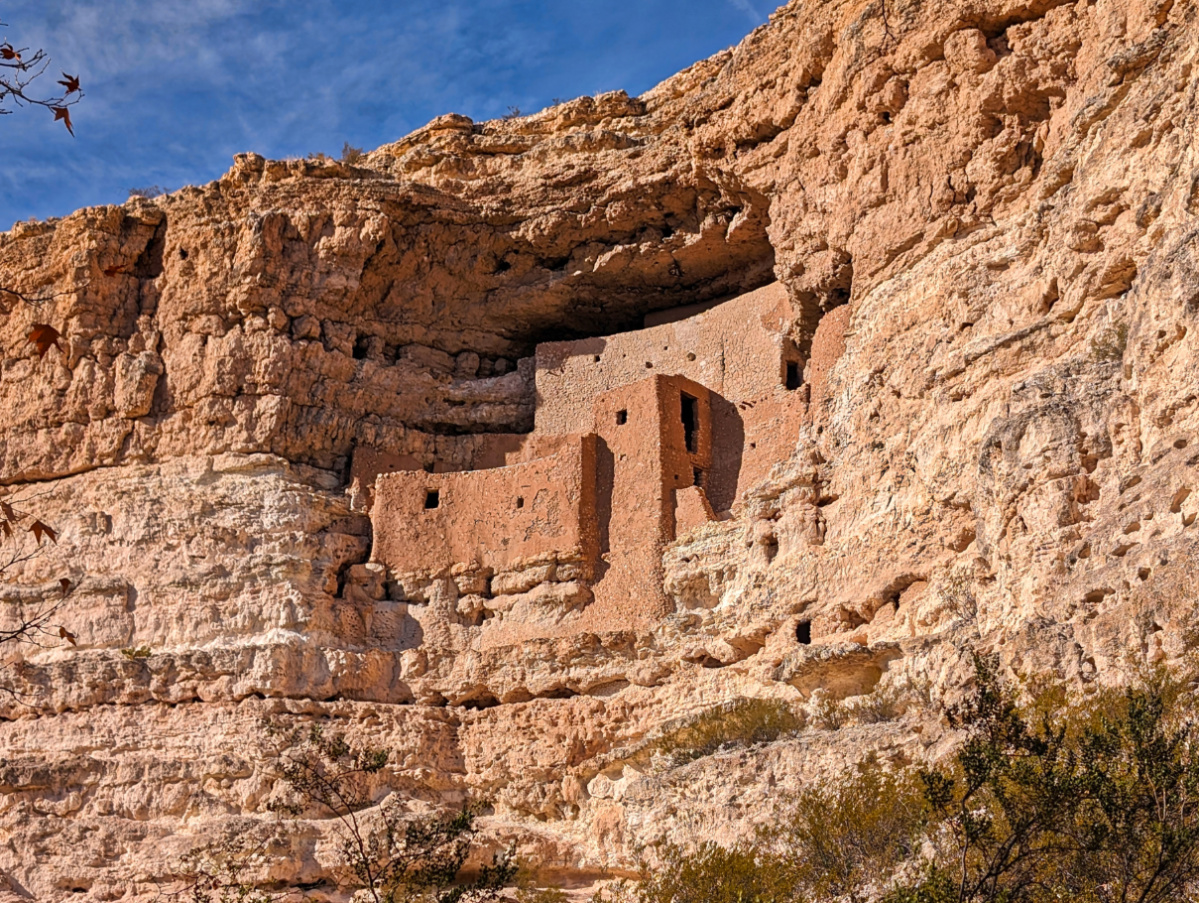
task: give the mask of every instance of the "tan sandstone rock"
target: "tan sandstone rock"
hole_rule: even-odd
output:
[[[841,0],[793,0],[739,45],[673,77],[638,99],[619,93],[577,99],[513,121],[478,123],[451,114],[351,165],[239,156],[221,180],[156,199],[90,209],[0,235],[0,285],[47,300],[33,307],[1,294],[0,482],[59,531],[58,544],[5,574],[5,615],[75,585],[59,612],[80,645],[7,651],[0,737],[0,893],[16,899],[150,900],[189,850],[224,835],[263,836],[277,856],[261,880],[293,886],[326,878],[336,856],[333,826],[316,818],[284,831],[265,808],[271,789],[259,721],[326,722],[397,752],[386,788],[421,806],[490,799],[489,833],[551,878],[579,886],[632,869],[645,843],[745,837],[805,782],[834,776],[872,749],[899,763],[942,753],[949,740],[928,707],[961,691],[968,647],[997,652],[1011,673],[1052,672],[1085,685],[1123,682],[1142,664],[1177,660],[1194,617],[1199,491],[1199,260],[1194,1],[957,0],[924,5]],[[706,510],[697,495],[651,565],[659,606],[644,617],[588,617],[590,576],[577,560],[527,560],[497,576],[466,567],[405,576],[399,562],[371,562],[373,477],[382,471],[432,472],[448,486],[463,473],[523,459],[495,435],[538,435],[538,343],[584,338],[637,348],[631,329],[681,336],[701,307],[778,282],[783,390],[761,412],[776,445],[741,463],[756,475]],[[655,753],[657,740],[688,716],[746,695],[789,701],[809,725],[795,738],[674,766]],[[66,339],[40,359],[25,337],[33,322],[53,324]],[[757,321],[721,339],[733,357],[756,335]],[[661,356],[662,374],[703,379]]]

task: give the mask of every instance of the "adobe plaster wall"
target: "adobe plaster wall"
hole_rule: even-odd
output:
[[[506,433],[499,432],[452,436],[437,436],[420,455],[363,445],[353,450],[349,472],[349,491],[354,510],[369,513],[373,501],[375,481],[379,475],[401,471],[424,471],[430,473],[466,472],[524,463],[571,450],[578,437],[571,435],[542,435],[534,433]]]
[[[644,329],[576,341],[539,343],[535,356],[536,408],[534,418],[538,433],[572,433],[584,431],[590,418],[590,400],[609,390],[634,383],[656,373],[685,376],[735,403],[764,396],[781,383],[785,337],[794,319],[784,286],[776,282],[681,320]]]
[[[597,490],[602,566],[594,589],[596,603],[589,615],[593,622],[611,625],[648,623],[672,609],[662,589],[661,553],[674,538],[674,490],[694,485],[694,468],[710,471],[712,450],[710,399],[706,388],[685,378],[659,375],[603,393],[593,403],[594,428],[599,438],[599,472]],[[696,453],[687,452],[681,415],[681,392],[687,392],[697,401],[699,418],[695,440]]]
[[[224,837],[273,838],[256,878],[268,890],[332,880],[340,847],[332,819],[280,822],[267,805],[278,786],[261,717],[298,729],[317,723],[395,752],[379,786],[417,808],[488,799],[487,836],[543,873],[580,885],[635,869],[638,849],[747,839],[814,781],[832,781],[867,753],[895,763],[941,756],[952,740],[936,713],[970,682],[969,648],[995,654],[1008,674],[1055,674],[1080,689],[1124,683],[1149,666],[1192,659],[1199,563],[1199,405],[1192,377],[1199,359],[1199,83],[1199,5],[1193,0],[965,0],[886,6],[867,0],[793,0],[747,39],[645,94],[579,98],[509,122],[445,117],[352,165],[243,156],[213,184],[17,227],[0,237],[0,284],[48,299],[28,306],[1,297],[0,480],[59,530],[58,544],[7,573],[1,604],[57,602],[80,644],[5,651],[0,716],[0,899],[150,902],[177,877],[181,855]],[[412,456],[422,465],[470,467],[471,433],[532,430],[533,345],[567,327],[602,336],[640,324],[647,313],[734,294],[778,279],[810,335],[822,312],[846,302],[845,350],[762,480],[743,489],[732,518],[700,524],[666,547],[660,569],[670,614],[596,619],[569,566],[504,572],[487,597],[475,574],[450,574],[400,588],[368,560],[369,527],[344,496],[349,453],[364,445]],[[653,752],[679,721],[743,696],[782,699],[808,722],[797,737],[676,765]],[[842,702],[896,703],[891,721],[828,726],[819,713]],[[64,347],[40,358],[25,337],[35,321],[61,329]]]
[[[594,561],[596,555],[595,476],[596,443],[592,436],[576,437],[565,450],[532,461],[487,470],[453,473],[397,472],[378,476],[372,518],[374,540],[372,559],[396,573],[440,575],[461,564],[474,571],[499,572],[537,562],[570,561]]]
[[[804,373],[804,380],[808,387],[812,411],[827,410],[826,399],[830,375],[837,362],[845,352],[851,309],[847,304],[830,310],[821,318],[813,336],[809,358]]]
[[[599,393],[636,382],[654,373],[686,376],[711,390],[713,450],[707,493],[716,512],[726,512],[792,448],[805,410],[806,389],[787,390],[785,363],[794,361],[802,373],[803,363],[790,337],[796,320],[784,290],[776,283],[732,299],[675,312],[651,315],[649,321],[667,320],[649,328],[600,338],[538,344],[536,354],[536,433],[545,434],[583,430],[589,420],[590,401]]]

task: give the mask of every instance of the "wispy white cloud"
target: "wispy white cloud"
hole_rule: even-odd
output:
[[[532,111],[557,98],[614,89],[642,90],[699,58],[731,44],[746,32],[746,14],[761,23],[752,0],[533,0],[193,0],[0,0],[0,15],[24,44],[48,48],[56,67],[81,76],[88,97],[75,110],[76,140],[36,110],[0,121],[0,229],[19,218],[65,212],[87,203],[119,201],[131,185],[200,183],[221,174],[236,151],[255,150],[270,156],[339,151],[343,141],[370,148],[385,143],[450,109],[479,119],[502,115],[511,104]]]
[[[754,25],[760,24],[767,18],[759,12],[755,5],[748,0],[728,0],[730,5],[744,13],[753,21]]]

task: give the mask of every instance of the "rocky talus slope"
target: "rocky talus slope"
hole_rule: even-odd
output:
[[[634,867],[637,848],[657,840],[738,839],[785,805],[791,791],[874,750],[895,763],[937,754],[949,740],[925,704],[953,696],[968,675],[967,648],[996,652],[1013,675],[1050,672],[1084,684],[1120,683],[1145,664],[1179,658],[1194,616],[1199,500],[1199,102],[1199,4],[1191,0],[793,0],[736,48],[699,63],[642,96],[584,97],[514,121],[478,123],[450,114],[352,164],[239,157],[221,180],[161,198],[93,209],[0,234],[0,285],[46,300],[34,306],[0,295],[0,481],[59,530],[58,545],[5,575],[4,608],[54,595],[64,574],[77,585],[60,610],[79,647],[5,648],[0,728],[0,899],[149,900],[188,850],[227,835],[274,837],[270,882],[319,884],[337,855],[330,825],[315,820],[283,832],[270,813],[259,722],[325,722],[398,752],[390,788],[420,806],[489,799],[488,834],[550,877],[579,887]],[[346,494],[354,448],[386,448],[428,464],[459,453],[474,433],[528,431],[535,404],[528,359],[537,341],[635,328],[649,312],[735,295],[778,279],[788,291],[794,341],[805,352],[825,314],[846,318],[845,351],[809,363],[810,402],[793,451],[732,517],[685,535],[665,553],[666,588],[676,611],[645,630],[626,626],[484,650],[450,598],[391,601],[368,566],[371,525]],[[799,737],[674,766],[653,755],[655,740],[685,717],[742,696],[787,699],[809,720]],[[25,337],[33,322],[53,323],[66,338],[41,359]],[[396,618],[423,625],[417,654],[399,652]]]

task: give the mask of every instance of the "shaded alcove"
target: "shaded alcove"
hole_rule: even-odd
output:
[[[745,425],[741,414],[736,405],[716,393],[710,393],[712,427],[712,464],[704,487],[713,511],[720,513],[731,508],[736,497],[743,460],[745,441]]]
[[[595,265],[598,244],[593,240],[565,249],[552,259],[517,241],[501,256],[506,266],[495,274],[504,282],[489,293],[487,308],[507,312],[497,323],[499,333],[523,346],[522,354],[529,354],[537,344],[615,335],[685,318],[775,281],[775,252],[769,238],[769,198],[748,190],[741,199],[712,198],[708,210],[698,206],[686,216],[664,224],[656,220],[663,214],[648,202],[636,235],[610,241],[612,249],[626,249],[631,258],[627,265],[611,269]],[[704,227],[714,218],[737,223],[736,235]]]

